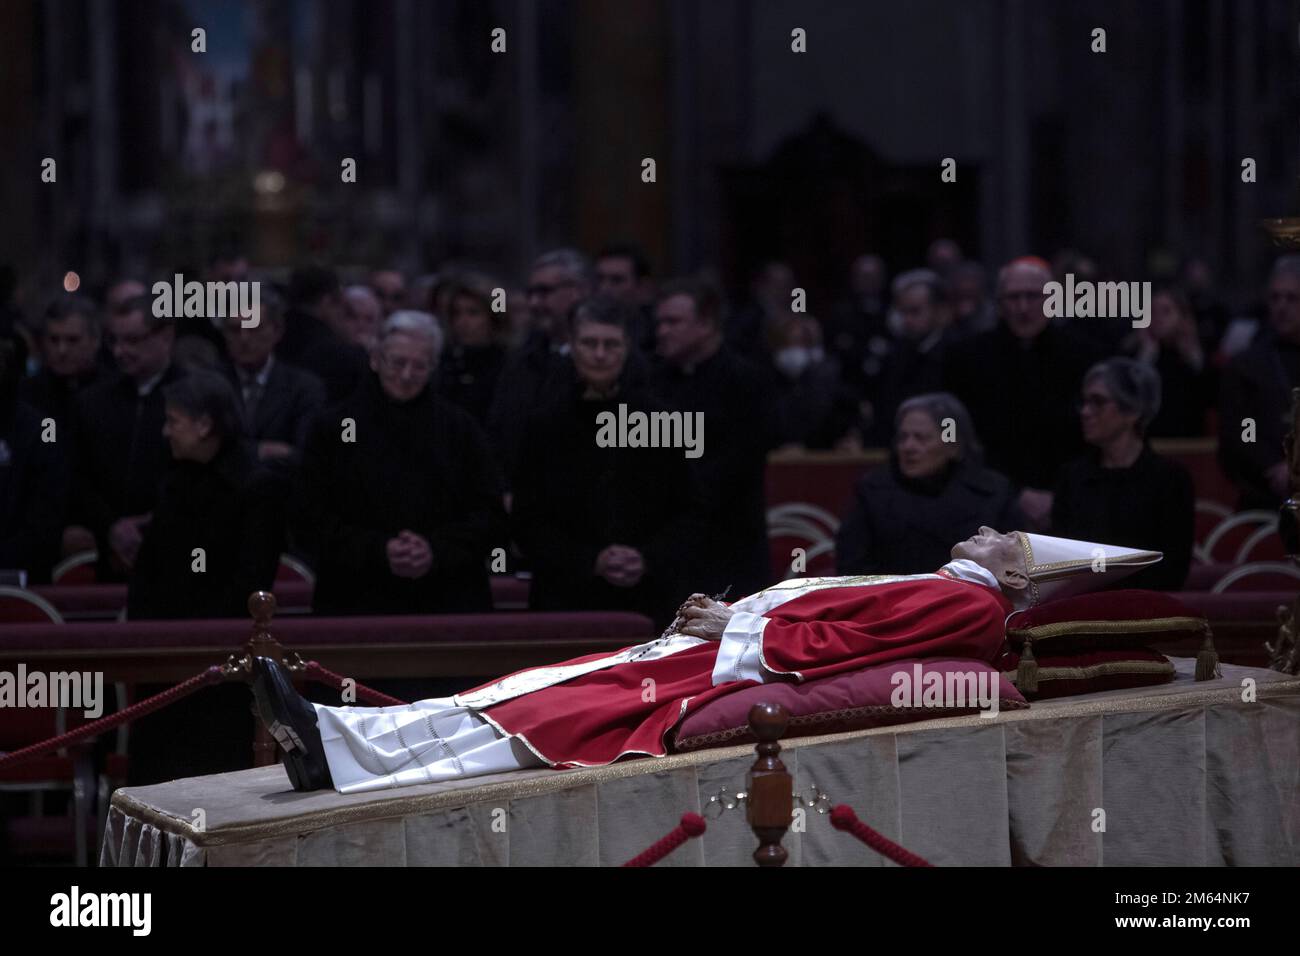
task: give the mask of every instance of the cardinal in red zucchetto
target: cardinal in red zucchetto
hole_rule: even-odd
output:
[[[256,658],[254,688],[259,715],[286,753],[285,765],[295,790],[334,788],[343,794],[538,767],[569,768],[605,765],[626,756],[664,756],[673,731],[687,715],[715,699],[757,683],[808,680],[901,659],[933,656],[994,661],[1003,645],[1005,620],[1013,610],[1052,597],[1097,587],[1106,579],[1159,560],[1161,554],[1019,532],[1001,533],[986,527],[952,549],[952,560],[932,574],[795,578],[727,604],[697,594],[688,599],[664,637],[635,646],[523,670],[454,696],[389,707],[332,707],[308,702],[297,694],[286,671],[272,660]]]

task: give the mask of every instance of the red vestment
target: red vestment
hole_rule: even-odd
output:
[[[935,575],[892,578],[881,584],[854,578],[837,579],[847,583],[807,590],[791,588],[795,596],[760,613],[767,620],[761,635],[762,663],[775,679],[813,679],[900,659],[938,655],[994,662],[1003,644],[1005,621],[1013,606],[996,588]],[[657,659],[622,662],[475,709],[501,732],[518,737],[537,755],[555,767],[599,766],[629,754],[662,756],[668,752],[667,737],[685,715],[720,697],[757,683],[753,680],[730,681],[714,686],[711,680],[720,642],[706,641]],[[574,659],[559,667],[612,657],[608,652]],[[781,586],[738,601],[733,610],[777,591]],[[491,682],[457,697],[471,697],[499,682]],[[532,668],[517,674],[544,673],[548,668]]]

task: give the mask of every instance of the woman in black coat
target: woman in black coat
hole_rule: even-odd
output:
[[[287,488],[280,477],[257,463],[246,444],[234,389],[223,376],[212,372],[194,371],[164,388],[165,416],[164,432],[174,459],[163,481],[158,502],[147,525],[128,588],[128,618],[185,618],[246,617],[249,594],[271,587],[285,540],[284,506]]]
[[[1146,430],[1160,409],[1161,381],[1158,373],[1148,365],[1127,358],[1113,358],[1094,365],[1084,377],[1080,416],[1084,439],[1093,449],[1063,467],[1054,496],[1051,534],[1163,552],[1163,561],[1122,579],[1120,587],[1174,590],[1182,588],[1190,566],[1194,537],[1194,491],[1191,477],[1183,465],[1154,453],[1146,442]]]
[[[840,574],[871,573],[931,573],[950,560],[951,544],[974,533],[984,524],[1005,531],[1024,526],[1014,489],[1006,477],[980,465],[981,450],[966,408],[951,394],[940,392],[916,396],[901,403],[895,417],[895,440],[889,464],[869,472],[858,481],[853,504],[837,535],[837,569]]]

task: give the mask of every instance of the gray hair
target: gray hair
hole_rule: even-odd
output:
[[[902,273],[895,278],[891,287],[892,296],[896,299],[912,287],[920,285],[926,287],[929,293],[929,299],[932,304],[944,302],[948,296],[947,284],[937,272],[927,268],[919,268]]]
[[[956,459],[968,460],[978,464],[982,463],[984,453],[971,417],[965,405],[954,395],[948,392],[934,392],[919,395],[906,399],[900,404],[895,415],[894,425],[896,432],[906,414],[916,411],[921,411],[930,417],[941,430],[945,419],[951,419],[954,425]]]
[[[566,272],[572,281],[591,286],[594,279],[593,267],[589,257],[575,249],[566,247],[548,251],[537,257],[532,266],[533,270],[552,267],[559,268]]]
[[[371,287],[363,284],[353,284],[345,287],[343,293],[345,299],[369,299],[377,308],[381,305],[377,295]]]
[[[1145,435],[1146,430],[1159,411],[1161,405],[1162,389],[1160,374],[1154,367],[1127,357],[1116,357],[1101,361],[1090,368],[1085,375],[1083,381],[1084,386],[1096,379],[1100,379],[1109,393],[1111,398],[1122,411],[1137,414],[1136,427],[1139,435]]]
[[[386,340],[392,335],[403,334],[425,337],[429,342],[434,363],[440,357],[443,345],[443,331],[431,313],[414,310],[399,310],[394,312],[383,322],[374,347],[381,348]]]

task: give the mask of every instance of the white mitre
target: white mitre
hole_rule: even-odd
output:
[[[1061,598],[1102,588],[1117,579],[1161,561],[1164,555],[1160,552],[1016,531],[1022,547],[1030,583],[1030,603],[1035,605],[1047,600]]]

